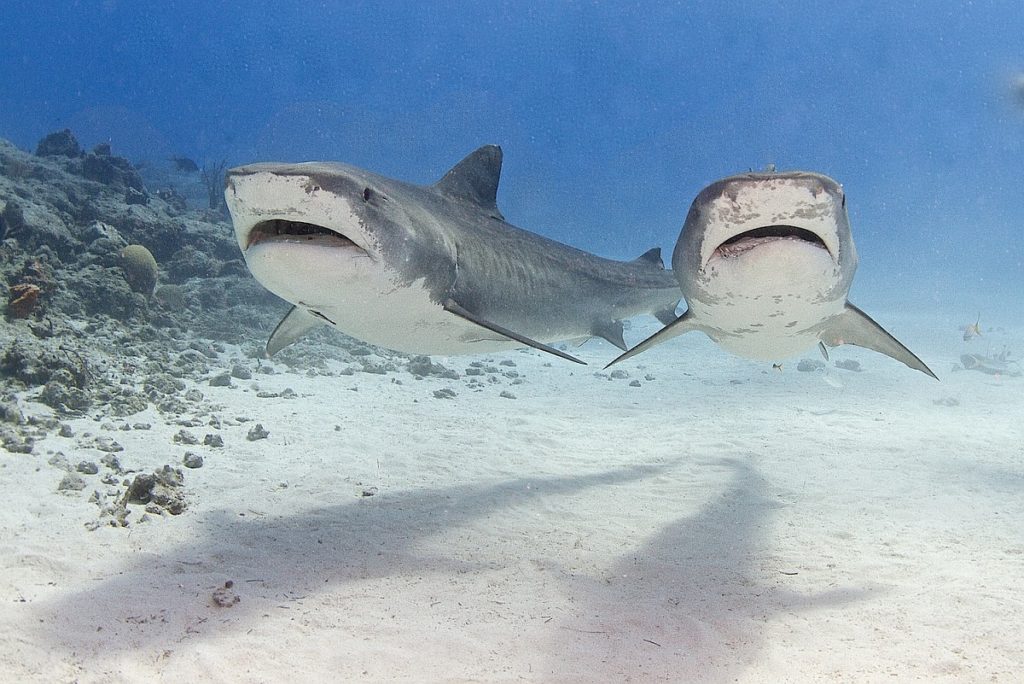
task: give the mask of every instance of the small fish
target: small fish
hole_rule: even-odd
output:
[[[173,162],[177,171],[182,172],[191,173],[198,172],[199,168],[196,162],[189,158],[181,156],[173,156],[168,159]]]
[[[1009,351],[1005,350],[999,354],[985,356],[980,354],[966,354],[961,356],[961,364],[965,370],[972,370],[995,376],[1019,377],[1022,373],[1019,362],[1012,358]]]
[[[781,373],[783,370],[783,364],[781,363],[774,363],[772,367],[773,367],[773,369],[777,370]]]
[[[975,324],[964,327],[963,341],[969,341],[975,337],[981,336],[980,323],[980,313]]]

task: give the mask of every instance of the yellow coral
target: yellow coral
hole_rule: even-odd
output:
[[[125,279],[132,289],[147,296],[151,296],[156,286],[158,269],[156,260],[148,249],[141,245],[134,244],[126,246],[121,252],[122,264]]]

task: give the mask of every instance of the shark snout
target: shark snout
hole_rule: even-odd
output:
[[[226,174],[225,199],[232,218],[239,247],[244,252],[257,245],[289,244],[295,246],[304,245],[322,247],[356,248],[365,253],[370,252],[370,243],[356,209],[355,201],[324,188],[317,165],[299,164],[260,163],[233,168]]]
[[[808,172],[754,173],[729,177],[713,183],[702,191],[694,202],[684,230],[696,239],[699,235],[699,267],[704,268],[715,258],[731,259],[752,256],[762,247],[791,245],[795,247],[821,249],[837,264],[844,252],[843,245],[850,239],[845,207],[845,199],[841,186],[830,177]]]

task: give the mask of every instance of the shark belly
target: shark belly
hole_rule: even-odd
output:
[[[804,352],[818,343],[822,327],[831,319],[843,312],[846,292],[835,292],[839,274],[828,252],[815,246],[795,241],[780,240],[765,244],[737,256],[713,256],[698,274],[686,298],[694,319],[715,342],[734,354],[756,360],[778,361]]]
[[[375,345],[406,353],[454,355],[515,349],[522,345],[453,315],[434,300],[422,280],[406,284],[401,282],[396,274],[358,249],[342,249],[335,246],[319,246],[305,242],[276,242],[272,244],[257,244],[245,251],[245,260],[254,277],[265,287],[279,297],[316,315],[345,334]]]

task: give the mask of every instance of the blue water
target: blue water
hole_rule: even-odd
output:
[[[693,195],[716,177],[768,164],[826,172],[845,184],[862,263],[857,288],[895,288],[905,299],[965,310],[998,298],[1011,305],[1024,282],[1022,171],[1024,167],[1024,100],[1014,98],[1010,82],[1024,69],[1024,15],[1018,2],[871,3],[773,2],[690,3],[364,2],[105,2],[5,3],[0,52],[0,134],[29,149],[51,130],[70,126],[86,146],[110,140],[115,152],[139,161],[180,153],[201,160],[342,160],[407,180],[429,183],[480,143],[499,143],[507,155],[499,205],[512,223],[605,255],[628,258],[658,244],[669,254]]]
[[[35,345],[65,354],[135,394],[186,372],[188,407],[177,416],[150,408],[154,430],[116,430],[107,408],[37,440],[35,458],[12,453],[0,465],[7,487],[0,523],[0,665],[22,681],[368,679],[723,681],[849,679],[1017,681],[1021,667],[1021,560],[1024,556],[1024,378],[957,370],[963,354],[1024,356],[1024,94],[1013,90],[1024,71],[1024,2],[936,0],[478,1],[3,0],[0,4],[0,135],[29,150],[49,132],[70,127],[85,148],[109,141],[114,153],[170,172],[170,154],[208,163],[332,159],[427,184],[480,144],[499,143],[506,153],[498,206],[511,223],[603,255],[630,259],[657,245],[669,256],[694,195],[718,177],[771,165],[825,172],[844,184],[861,263],[851,298],[931,365],[941,383],[875,353],[840,346],[831,362],[864,359],[864,373],[737,360],[697,333],[657,346],[617,379],[599,371],[617,352],[601,340],[584,348],[589,368],[519,353],[485,384],[400,375],[319,370],[317,350],[226,388],[207,380],[186,354],[212,353],[201,331],[167,328],[148,360],[135,356],[149,335],[71,321]],[[57,494],[61,463],[99,458],[101,439],[124,441],[122,477],[181,462],[183,426],[227,443],[196,445],[208,465],[186,474],[188,514],[119,528],[92,529],[97,503],[129,499],[113,485]],[[33,387],[0,396],[0,454],[10,433],[47,435],[52,420],[18,424],[18,410],[46,411]],[[47,336],[44,321],[11,321],[4,368],[19,364],[21,336]],[[90,352],[106,340],[124,340],[130,356],[110,367]],[[170,335],[190,345],[164,379],[152,368],[171,355]],[[208,364],[219,374],[243,351],[233,347]],[[630,344],[656,329],[650,317],[626,332]],[[114,262],[98,239],[88,269]],[[84,295],[90,273],[61,270]],[[966,342],[959,327],[977,321],[985,335]],[[208,601],[233,584],[238,605]],[[254,442],[247,433],[258,419],[271,436]],[[459,372],[476,359],[441,359]],[[63,346],[62,334],[91,339]]]

